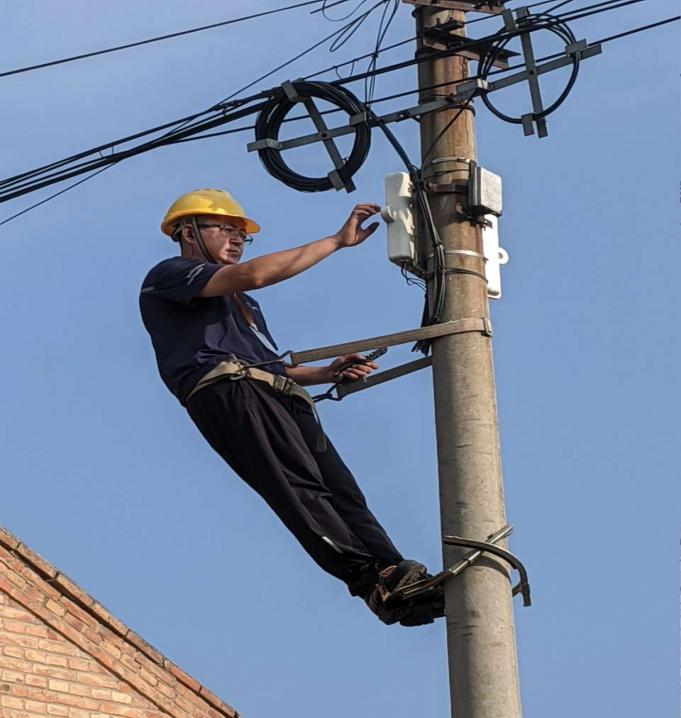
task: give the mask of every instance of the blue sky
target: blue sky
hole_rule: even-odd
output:
[[[398,159],[377,133],[353,194],[299,194],[272,179],[245,147],[251,133],[184,144],[134,158],[1,228],[2,251],[0,316],[5,338],[0,370],[5,379],[0,417],[1,523],[63,570],[141,635],[247,716],[339,717],[348,715],[447,716],[449,708],[443,622],[416,630],[385,626],[313,564],[262,503],[210,450],[158,378],[149,342],[138,317],[137,288],[149,267],[174,251],[157,226],[174,197],[195,187],[225,187],[264,228],[252,250],[258,254],[333,233],[355,201],[382,201],[384,174],[402,169]],[[511,255],[502,277],[504,297],[492,306],[497,387],[508,518],[516,527],[510,546],[529,568],[535,606],[515,611],[525,717],[672,715],[677,700],[679,488],[678,271],[678,27],[673,25],[605,45],[603,55],[584,63],[572,95],[550,119],[548,139],[524,138],[518,127],[500,122],[476,103],[479,161],[503,177],[505,189],[501,241]],[[304,10],[41,71],[3,78],[3,132],[0,138],[3,177],[209,106],[335,29],[329,22]],[[323,407],[324,424],[366,492],[368,500],[402,551],[439,569],[440,553],[431,378],[423,373]],[[340,253],[290,283],[262,290],[258,296],[280,346],[301,349],[413,327],[420,321],[422,298],[387,261],[383,230],[360,248]],[[185,3],[176,0],[98,4],[68,0],[59,4],[29,1],[3,8],[5,36],[2,71],[275,7],[273,1]],[[672,15],[673,2],[653,0],[574,23],[576,37],[592,40]],[[377,18],[331,58],[324,47],[260,85],[265,88],[369,51]],[[411,69],[377,80],[377,97],[416,87],[415,72]],[[394,43],[414,33],[409,8],[402,7],[387,39]],[[412,122],[396,128],[412,158],[417,156],[417,127]],[[497,99],[512,111],[525,108],[525,87]],[[48,193],[21,198],[0,206],[0,220]],[[306,167],[321,168],[321,149],[312,147],[299,157]],[[411,359],[408,349],[394,349],[383,360],[384,367]],[[409,58],[409,47],[385,55],[383,61]],[[559,75],[547,80],[547,96],[560,90]],[[491,20],[473,27],[475,36],[498,25]],[[540,47],[559,49],[542,37]]]

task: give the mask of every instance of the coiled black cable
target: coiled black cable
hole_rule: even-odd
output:
[[[518,31],[509,37],[504,31],[499,31],[500,39],[496,42],[492,43],[480,59],[479,74],[485,80],[492,70],[494,61],[499,53],[514,37],[525,31],[547,30],[562,39],[567,46],[576,42],[576,38],[569,26],[558,18],[547,13],[526,16],[518,25]],[[573,53],[571,57],[572,63],[572,70],[566,86],[557,99],[540,113],[533,115],[533,119],[538,120],[543,119],[560,107],[571,91],[576,81],[579,71],[580,61],[578,53]],[[482,92],[481,96],[484,104],[495,116],[506,122],[514,124],[522,124],[522,117],[513,117],[502,112],[490,101],[488,93]]]
[[[294,99],[290,99],[283,88],[277,89],[258,115],[255,127],[255,137],[257,141],[267,139],[278,140],[281,127],[290,111],[301,101],[316,99],[330,103],[351,116],[365,113],[366,106],[346,88],[319,82],[295,81],[291,83],[297,95]],[[273,148],[263,148],[258,151],[260,159],[268,173],[294,189],[305,192],[320,192],[333,189],[334,185],[329,176],[317,177],[306,177],[292,170],[282,157],[281,151]],[[336,169],[343,183],[347,185],[366,159],[371,145],[371,130],[366,122],[355,124],[355,134],[352,150],[341,166]]]

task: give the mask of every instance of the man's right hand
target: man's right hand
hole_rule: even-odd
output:
[[[348,247],[360,244],[376,231],[379,226],[379,222],[374,222],[364,229],[361,225],[366,219],[380,212],[380,206],[373,204],[358,204],[353,209],[349,217],[341,228],[333,237],[339,247]]]

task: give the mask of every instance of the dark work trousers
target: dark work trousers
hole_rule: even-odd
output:
[[[403,559],[367,505],[366,501],[354,478],[329,440],[325,451],[318,451],[320,428],[309,405],[300,398],[283,395],[262,382],[250,378],[237,381],[223,380],[204,387],[190,398],[187,407],[190,417],[213,448],[247,484],[260,494],[315,561],[326,571],[347,584],[352,595],[365,595],[375,582],[377,571]]]

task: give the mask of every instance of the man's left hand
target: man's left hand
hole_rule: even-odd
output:
[[[360,353],[338,356],[327,368],[329,375],[329,382],[350,381],[364,379],[374,370],[379,366],[373,361],[366,361]]]

